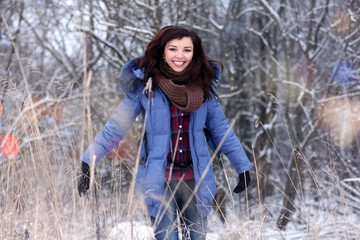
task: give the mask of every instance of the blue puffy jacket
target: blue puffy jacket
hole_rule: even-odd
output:
[[[100,160],[124,138],[139,113],[148,114],[145,129],[146,133],[141,152],[141,158],[145,159],[139,166],[136,183],[136,192],[145,198],[149,215],[155,216],[164,209],[161,200],[165,187],[165,173],[170,142],[171,127],[170,122],[170,106],[167,98],[158,86],[154,86],[152,99],[144,95],[143,72],[138,67],[138,62],[134,60],[125,64],[120,73],[120,86],[126,94],[124,98],[108,121],[82,156],[82,161],[89,163],[96,155],[96,163]],[[251,165],[240,142],[228,124],[223,111],[216,98],[212,98],[204,102],[199,109],[190,114],[189,134],[194,177],[196,185],[196,201],[199,213],[208,214],[211,209],[211,204],[216,191],[216,183],[207,142],[203,131],[204,127],[208,129],[214,141],[219,144],[226,137],[220,149],[228,158],[239,174],[250,169]],[[220,77],[218,65],[212,64],[216,77]]]

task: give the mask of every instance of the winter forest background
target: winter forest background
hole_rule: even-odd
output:
[[[0,170],[0,239],[150,239],[151,229],[142,204],[133,194],[133,175],[136,171],[137,142],[141,139],[142,124],[139,118],[124,141],[96,166],[95,186],[87,198],[79,198],[76,184],[81,154],[105,123],[124,95],[117,86],[117,76],[124,63],[141,55],[152,37],[159,29],[167,25],[180,25],[194,29],[203,40],[207,54],[225,64],[217,90],[225,113],[246,150],[253,167],[251,174],[253,180],[247,193],[233,195],[231,191],[237,182],[237,176],[224,155],[222,163],[214,158],[214,168],[217,174],[218,192],[208,226],[208,239],[360,239],[360,136],[360,34],[359,30],[360,4],[359,0],[168,0],[136,0],[132,1],[112,0],[61,1],[51,0],[1,0],[0,5],[0,88],[1,111],[0,119],[1,139]],[[6,143],[6,136],[14,136],[20,145],[18,155],[7,152],[13,145]]]

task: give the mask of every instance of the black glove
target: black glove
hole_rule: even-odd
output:
[[[82,162],[81,169],[82,171],[79,177],[78,186],[78,190],[80,198],[83,195],[81,194],[85,195],[86,191],[89,190],[90,180],[90,169],[88,164],[84,162]]]
[[[239,176],[239,180],[238,184],[233,191],[233,192],[237,194],[241,192],[246,189],[246,188],[249,184],[251,180],[251,178],[249,172],[250,171],[248,171],[241,173]]]

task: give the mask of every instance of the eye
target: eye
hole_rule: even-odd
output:
[[[172,51],[176,51],[176,48],[170,48],[167,50]]]
[[[185,52],[192,52],[192,50],[190,49],[185,49]]]

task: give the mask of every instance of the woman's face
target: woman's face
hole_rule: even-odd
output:
[[[193,57],[193,43],[190,37],[184,37],[180,39],[173,39],[166,43],[164,51],[164,60],[166,60],[166,62],[174,71],[179,72],[183,71],[190,63]]]

